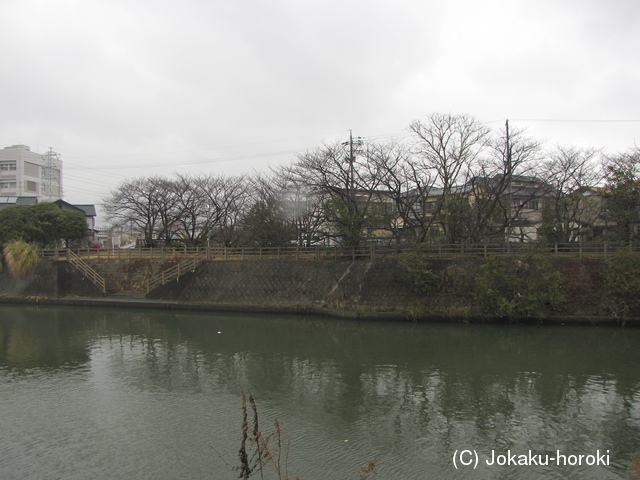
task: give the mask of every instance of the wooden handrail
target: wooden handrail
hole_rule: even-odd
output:
[[[201,263],[208,259],[208,252],[204,251],[173,266],[161,272],[149,280],[147,282],[147,293],[152,289],[165,284],[174,279],[178,278],[182,275],[190,271],[194,271]]]
[[[103,295],[106,295],[106,283],[105,279],[101,276],[92,268],[77,255],[73,252],[67,248],[66,254],[68,262],[76,268],[88,278],[96,286],[101,289]]]
[[[416,245],[390,245],[372,244],[354,248],[337,246],[243,247],[225,247],[219,246],[208,248],[199,247],[181,248],[153,248],[124,250],[116,249],[77,249],[77,256],[84,260],[182,259],[188,260],[195,256],[206,256],[208,260],[305,260],[372,259],[392,256],[416,249]],[[536,247],[558,256],[608,256],[621,249],[640,252],[640,241],[632,244],[606,242],[602,243],[576,242],[563,244],[519,243],[508,243],[454,244],[430,243],[420,245],[420,250],[436,257],[475,256],[503,255],[516,254],[523,249]],[[44,259],[65,259],[65,250],[46,250],[42,252]]]

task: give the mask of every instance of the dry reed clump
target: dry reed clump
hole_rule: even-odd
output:
[[[281,424],[277,419],[273,419],[274,431],[270,434],[265,436],[260,432],[257,406],[254,398],[250,392],[247,396],[243,391],[242,396],[242,410],[243,416],[241,445],[238,453],[240,461],[240,466],[235,468],[241,472],[239,478],[246,480],[256,472],[261,480],[265,479],[267,466],[275,471],[277,480],[302,480],[298,476],[290,477],[288,470],[288,459],[290,447],[289,437],[284,434]],[[373,458],[357,471],[360,480],[367,480],[371,474],[375,473],[376,459]],[[249,426],[249,408],[252,413],[252,422]]]
[[[25,277],[33,274],[37,266],[40,262],[40,255],[35,245],[27,243],[23,241],[14,241],[5,245],[3,251],[5,261],[8,269],[11,274],[17,277]]]
[[[240,461],[240,479],[248,479],[252,473],[259,473],[261,479],[264,479],[265,467],[273,467],[279,480],[290,480],[288,469],[288,458],[290,443],[288,438],[284,434],[278,420],[274,418],[274,432],[266,436],[262,434],[259,428],[259,418],[256,403],[251,393],[248,394],[248,407],[247,402],[247,396],[243,391],[242,398],[242,408],[243,416],[241,446],[238,453]],[[253,420],[250,427],[248,409],[252,410]],[[301,480],[298,476],[292,480]]]

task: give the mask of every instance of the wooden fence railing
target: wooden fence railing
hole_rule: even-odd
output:
[[[93,268],[83,261],[80,257],[70,250],[66,250],[66,257],[67,261],[82,273],[95,285],[100,288],[103,295],[106,295],[106,284],[105,279],[96,272]]]
[[[164,260],[187,259],[204,256],[208,260],[308,260],[373,259],[392,256],[415,250],[415,246],[394,246],[371,244],[356,248],[314,246],[308,247],[209,247],[110,249],[75,249],[76,256],[85,260],[104,260],[159,259]],[[424,244],[420,246],[420,251],[442,258],[460,256],[470,256],[487,257],[493,255],[515,254],[535,247],[540,250],[559,256],[609,256],[621,248],[640,253],[640,244],[608,243],[582,243],[550,244],[546,245],[526,243],[485,244]],[[58,250],[46,250],[42,252],[45,259],[67,260],[67,250]]]
[[[147,293],[158,286],[163,285],[173,280],[190,271],[194,271],[203,261],[207,260],[207,252],[205,251],[197,254],[184,260],[170,268],[161,272],[157,275],[147,281]]]

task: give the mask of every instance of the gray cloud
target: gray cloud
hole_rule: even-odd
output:
[[[65,161],[66,199],[78,202],[99,202],[112,186],[127,177],[182,170],[239,173],[293,160],[292,150],[316,147],[323,141],[346,137],[348,128],[358,135],[372,136],[402,132],[411,121],[433,111],[467,113],[485,121],[514,119],[514,123],[553,143],[602,146],[619,149],[632,145],[639,124],[582,124],[517,121],[529,119],[637,119],[640,108],[640,69],[634,57],[640,34],[640,5],[636,1],[502,2],[397,0],[393,1],[310,2],[297,0],[179,1],[114,0],[50,2],[34,0],[5,0],[0,7],[0,41],[5,46],[2,55],[0,139],[6,144],[25,143],[42,151],[52,145]]]

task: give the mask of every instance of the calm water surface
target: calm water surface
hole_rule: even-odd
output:
[[[233,479],[241,435],[241,392],[250,390],[257,400],[262,431],[271,432],[273,418],[281,421],[290,440],[288,471],[307,480],[357,480],[357,469],[371,458],[377,458],[376,479],[481,478],[627,478],[630,454],[640,452],[640,330],[575,327],[529,327],[401,324],[342,321],[312,317],[261,316],[98,309],[0,307],[0,479]],[[488,465],[492,455],[545,455],[554,459],[559,449],[569,462],[584,454],[582,465],[558,466],[552,459],[547,466]],[[453,465],[454,451],[469,450],[461,460],[479,460],[476,468]],[[590,466],[599,451],[610,464]]]

